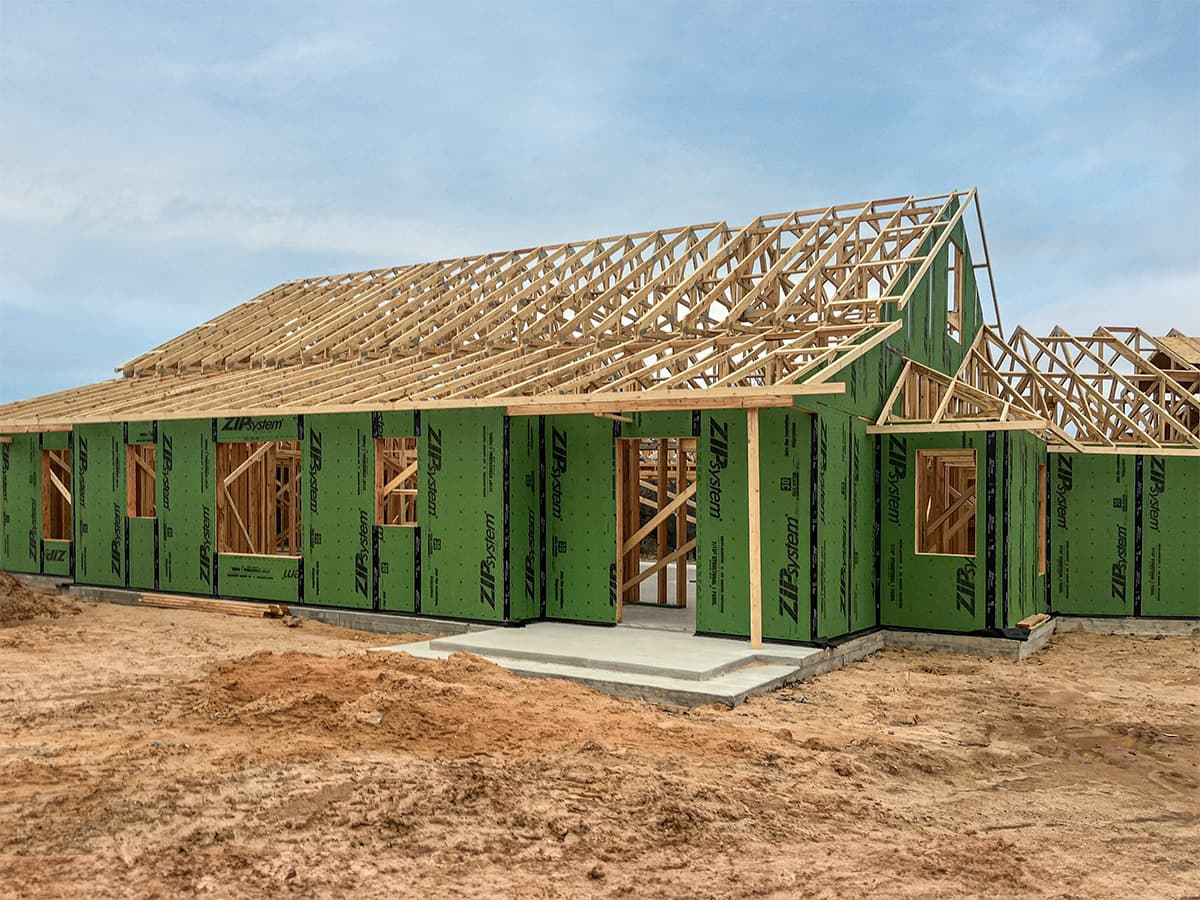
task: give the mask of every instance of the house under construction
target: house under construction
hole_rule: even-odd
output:
[[[1003,632],[1034,613],[1163,617],[1200,617],[1200,339],[1112,327],[1084,336],[1001,331],[977,195],[972,190],[762,216],[739,228],[718,222],[285,283],[124,364],[115,380],[0,406],[3,471],[1,568],[94,585],[513,623],[542,619],[616,624],[631,603],[694,609],[696,632],[816,644],[882,626],[966,633]]]

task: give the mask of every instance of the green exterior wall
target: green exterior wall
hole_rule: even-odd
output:
[[[217,555],[218,593],[223,597],[269,601],[292,604],[300,601],[300,582],[302,561],[292,557],[232,554],[221,553]]]
[[[764,639],[809,641],[812,637],[810,506],[811,502],[811,445],[813,416],[796,410],[763,408],[760,412],[760,516],[762,536],[761,563],[763,591],[762,622]]]
[[[1085,615],[1107,615],[1130,616],[1134,614],[1135,484],[1136,458],[1130,455],[1073,454],[1058,453],[1050,455],[1049,481],[1052,500],[1050,576],[1052,580],[1052,609],[1057,612]]]
[[[420,485],[418,512],[423,538],[421,561],[422,576],[421,610],[424,614],[485,621],[501,621],[504,617],[503,548],[503,452],[504,414],[502,409],[434,410],[421,415],[422,439],[419,445]]]
[[[1056,612],[1076,615],[1200,617],[1200,459],[1181,457],[1050,453],[1051,552],[1049,566],[1051,608]]]
[[[75,446],[72,464],[74,483],[73,510],[76,547],[76,579],[80,584],[123,587],[126,583],[126,466],[125,431],[122,423],[78,425],[75,430]]]
[[[510,588],[510,621],[521,621],[539,618],[541,609],[540,558],[540,500],[539,489],[540,437],[541,420],[534,417],[506,418],[508,459],[507,470],[509,548],[507,555],[509,571],[508,580]]]
[[[747,415],[744,410],[715,410],[702,412],[700,433],[697,445],[697,575],[696,598],[697,631],[701,633],[749,636],[748,478],[746,437]],[[771,539],[764,533],[764,544]]]
[[[982,631],[986,626],[986,512],[983,494],[986,476],[986,439],[983,433],[963,433],[959,435],[886,435],[882,443],[881,602],[881,625],[965,632]],[[915,553],[915,527],[916,453],[924,449],[972,449],[976,450],[978,498],[976,556],[972,557]]]
[[[1044,442],[1035,435],[1022,431],[1012,431],[999,434],[1000,449],[1001,485],[998,498],[1000,515],[997,531],[1001,566],[998,595],[1000,606],[997,622],[1000,627],[1011,628],[1028,616],[1045,611],[1046,602],[1045,576],[1038,573],[1039,553],[1039,518],[1044,515],[1045,503],[1038,493],[1038,468],[1048,460]],[[1004,462],[1004,447],[1007,446],[1007,469]]]
[[[5,570],[19,573],[38,574],[41,566],[41,468],[39,434],[34,433],[12,435],[12,443],[0,445],[3,480],[2,552],[0,562]]]
[[[1147,616],[1200,617],[1200,458],[1146,456],[1142,458],[1143,538],[1140,614]]]
[[[159,535],[159,589],[165,592],[204,595],[213,594],[216,573],[215,460],[212,420],[208,419],[160,421],[158,429],[157,460],[158,464],[156,499]]]
[[[301,523],[304,575],[303,602],[320,605],[370,609],[374,604],[375,451],[371,414],[311,415],[305,418],[301,466]]]
[[[612,624],[616,622],[616,504],[614,423],[610,420],[588,415],[545,417],[543,442],[546,579],[546,612],[547,618]]]
[[[42,540],[42,574],[66,577],[71,577],[71,550],[72,542],[67,540]]]
[[[157,536],[157,519],[146,517],[127,517],[126,522],[127,526],[126,559],[126,584],[132,588],[152,590],[157,588],[156,548]]]

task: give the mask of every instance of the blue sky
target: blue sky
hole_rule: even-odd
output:
[[[1200,331],[1200,2],[1051,4],[605,3],[499,4],[90,2],[0,0],[0,403],[109,377],[115,365],[230,306],[292,278],[716,219],[737,223],[766,212],[979,186],[1005,324],[1089,332],[1100,323]]]

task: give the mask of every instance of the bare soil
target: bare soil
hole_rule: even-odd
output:
[[[1183,897],[1200,895],[1200,637],[1151,639],[1067,634],[1025,664],[896,650],[731,710],[715,707],[686,711],[611,698],[565,682],[519,679],[474,657],[428,662],[364,649],[401,640],[304,622],[303,626],[185,611],[84,604],[80,615],[29,620],[0,632],[0,895],[23,897],[748,897]]]

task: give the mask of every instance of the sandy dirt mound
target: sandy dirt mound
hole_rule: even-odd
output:
[[[1195,847],[1200,837],[1200,640],[1064,635],[1024,664],[897,650],[737,707],[679,710],[614,699],[559,681],[521,679],[472,656],[433,661],[364,652],[363,636],[322,628],[287,628],[271,621],[98,604],[78,616],[8,630],[21,640],[0,649],[0,884],[19,897],[615,897],[1181,897],[1196,893]]]
[[[32,588],[9,573],[0,572],[0,627],[7,627],[32,620],[56,618],[68,614],[78,614],[82,611],[78,605],[66,600],[51,592]]]

